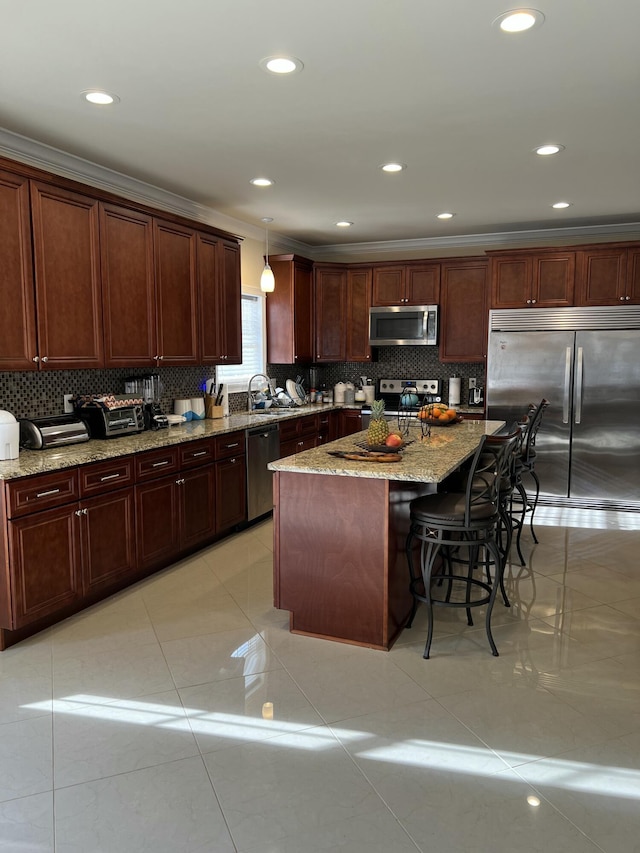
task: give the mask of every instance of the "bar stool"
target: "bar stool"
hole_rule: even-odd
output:
[[[533,540],[537,545],[538,541],[534,528],[534,517],[539,498],[540,488],[539,479],[535,471],[536,453],[536,438],[541,425],[544,412],[549,405],[549,401],[544,397],[537,406],[530,406],[528,414],[528,423],[525,430],[520,456],[516,461],[514,488],[510,507],[513,529],[517,529],[516,546],[521,565],[526,565],[521,548],[521,536],[527,513],[530,513],[530,527]],[[535,483],[535,496],[530,496],[522,479],[524,474],[529,474]],[[517,492],[519,508],[513,508],[513,498]]]
[[[428,621],[427,639],[423,657],[428,660],[433,634],[433,606],[466,608],[468,626],[472,625],[471,608],[487,604],[485,626],[493,656],[499,655],[491,631],[491,616],[497,589],[501,589],[505,606],[510,606],[503,584],[504,558],[497,544],[496,531],[500,516],[500,483],[509,479],[509,468],[518,436],[501,442],[487,443],[487,436],[483,436],[471,463],[464,492],[453,491],[416,498],[410,505],[410,530],[405,544],[410,578],[410,588],[414,601],[407,627],[411,627],[419,602],[426,604]],[[420,542],[420,572],[415,571],[413,563],[413,547],[416,539]],[[445,589],[444,598],[433,598],[435,586]],[[487,575],[473,575],[480,565],[486,567]],[[456,565],[466,565],[466,574],[456,574]],[[492,583],[489,568],[492,562],[495,568],[495,577]],[[453,598],[455,584],[456,593],[462,588],[463,598]],[[473,598],[473,591],[480,589],[481,597]]]

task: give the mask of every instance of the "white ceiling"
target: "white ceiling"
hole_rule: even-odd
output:
[[[508,36],[491,25],[495,16],[516,5],[493,0],[33,0],[0,0],[3,37],[0,55],[0,127],[155,185],[255,227],[265,215],[273,218],[272,230],[310,247],[468,235],[521,230],[640,222],[640,2],[636,0],[535,0],[546,21],[531,32]],[[304,71],[287,77],[267,74],[258,65],[262,58],[284,52],[303,61]],[[92,86],[118,93],[121,102],[111,107],[91,107],[79,95]],[[554,140],[567,148],[555,157],[542,158],[531,152],[535,146]],[[393,159],[409,166],[397,176],[382,173],[378,166]],[[254,188],[248,180],[265,174],[277,182],[269,189]],[[555,211],[549,206],[558,199],[573,202],[569,210]],[[434,218],[444,209],[457,213],[448,223]],[[342,217],[356,223],[347,231],[334,226]]]

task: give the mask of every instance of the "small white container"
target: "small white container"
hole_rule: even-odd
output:
[[[191,403],[192,419],[196,420],[205,419],[205,403],[204,398],[192,398]]]
[[[184,416],[185,420],[190,421],[192,418],[191,399],[185,399],[176,399],[174,402],[174,413],[180,415]]]
[[[14,416],[9,412],[5,410],[0,410],[0,460],[9,460],[18,458],[19,454],[19,425]]]

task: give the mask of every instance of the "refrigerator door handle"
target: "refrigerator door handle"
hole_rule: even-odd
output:
[[[577,353],[576,380],[575,405],[575,413],[574,424],[581,424],[582,393],[583,387],[583,348],[578,346]]]
[[[566,347],[565,370],[562,420],[563,424],[569,424],[569,414],[570,400],[569,396],[570,392],[571,370],[572,364],[572,347]]]

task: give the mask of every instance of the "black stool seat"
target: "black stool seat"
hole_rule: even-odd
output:
[[[428,658],[433,634],[433,605],[466,608],[468,625],[472,625],[471,608],[487,604],[485,626],[492,653],[497,656],[498,652],[491,631],[491,615],[497,589],[501,589],[505,606],[510,606],[503,584],[504,558],[496,543],[496,531],[500,517],[500,483],[510,482],[510,469],[517,437],[490,445],[485,435],[477,448],[463,489],[418,498],[410,503],[410,531],[405,544],[414,606],[406,627],[411,627],[419,601],[427,604],[428,632],[423,658]],[[414,570],[414,544],[420,542],[420,572]],[[433,597],[435,586],[444,588],[444,598]],[[454,588],[462,586],[462,598],[454,598]],[[491,581],[489,566],[492,562],[495,567],[495,582]],[[458,574],[454,568],[459,565],[466,567],[465,574]],[[487,574],[474,574],[480,566],[486,566]]]

